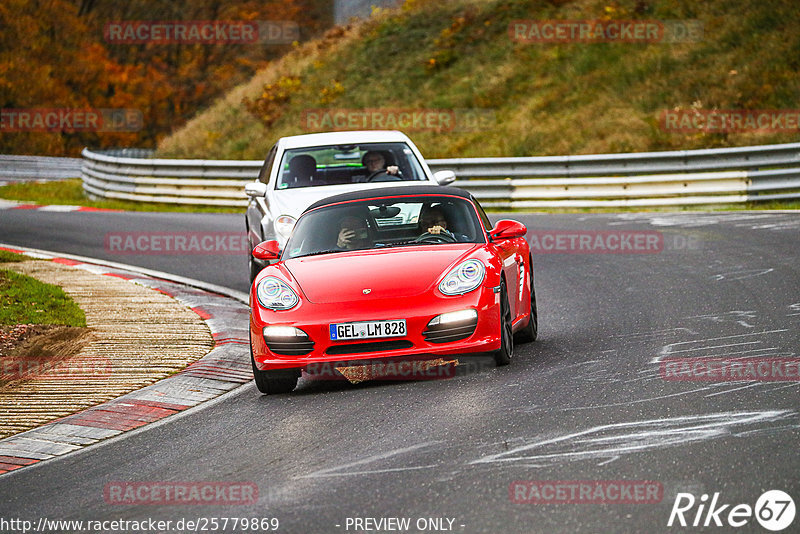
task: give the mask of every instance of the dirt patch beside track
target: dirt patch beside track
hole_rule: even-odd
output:
[[[52,261],[27,261],[19,263],[0,264],[1,266],[61,287],[85,313],[87,328],[82,332],[34,327],[32,335],[24,335],[7,349],[14,353],[14,363],[4,366],[6,376],[0,389],[0,438],[7,437],[109,400],[152,383],[176,372],[205,355],[215,346],[207,325],[196,312],[167,295],[116,276],[104,275]]]

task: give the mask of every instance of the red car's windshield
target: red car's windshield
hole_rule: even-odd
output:
[[[422,197],[376,199],[338,204],[317,209],[303,215],[299,220],[285,249],[284,259],[350,250],[365,250],[381,248],[418,245],[435,245],[447,243],[485,243],[485,236],[473,204],[462,198],[442,196],[426,196]]]

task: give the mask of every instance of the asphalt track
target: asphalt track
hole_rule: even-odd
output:
[[[800,382],[796,380],[677,381],[665,379],[662,360],[706,357],[796,360],[800,351],[800,213],[744,212],[740,213],[585,215],[516,214],[542,245],[553,244],[559,232],[607,238],[620,232],[658,232],[660,250],[614,253],[594,247],[591,252],[568,246],[533,256],[540,317],[540,340],[518,348],[512,365],[498,369],[481,360],[470,361],[456,377],[445,380],[375,382],[355,386],[340,382],[303,380],[293,394],[264,398],[251,383],[206,405],[94,447],[0,477],[0,518],[33,520],[173,520],[166,532],[176,532],[180,518],[279,518],[281,533],[446,531],[469,533],[702,531],[667,526],[677,492],[692,494],[699,502],[684,515],[691,525],[703,494],[730,506],[718,516],[725,526],[704,529],[715,533],[734,530],[726,522],[732,506],[755,503],[766,490],[783,490],[800,503]],[[234,215],[59,213],[0,210],[0,242],[97,257],[174,273],[246,291],[245,259],[238,255],[120,255],[105,249],[106,232],[239,232],[244,218]],[[243,482],[258,487],[257,503],[236,505],[122,505],[106,502],[104,488],[128,482]],[[516,481],[563,481],[562,488],[583,481],[594,488],[649,480],[664,490],[654,502],[620,503],[609,494],[607,502],[573,503],[566,494],[543,503],[514,502]],[[411,530],[354,529],[355,518],[410,518]],[[446,518],[439,528],[416,529],[421,518]],[[736,532],[767,532],[753,516]],[[798,531],[799,517],[785,532]]]

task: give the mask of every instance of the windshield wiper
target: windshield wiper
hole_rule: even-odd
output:
[[[337,249],[328,249],[326,250],[316,251],[296,256],[295,256],[291,259],[293,259],[311,256],[335,253],[342,252],[345,250]]]
[[[373,248],[390,248],[402,246],[415,245],[424,244],[416,241],[412,240],[411,241],[407,241],[392,243],[376,243]]]
[[[376,243],[372,248],[354,249],[355,250],[367,251],[377,249],[416,245],[427,245],[432,243],[426,243],[412,240],[410,241],[406,241],[394,243]],[[345,249],[326,249],[328,250],[323,250],[311,252],[292,257],[291,259],[327,254],[346,252],[352,251]]]

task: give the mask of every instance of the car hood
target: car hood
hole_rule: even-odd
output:
[[[328,197],[348,192],[387,186],[410,186],[428,184],[439,185],[435,182],[430,180],[424,181],[382,182],[333,185],[274,190],[267,194],[271,195],[270,203],[273,207],[272,211],[275,216],[284,215],[289,215],[297,219],[307,207],[318,201]]]
[[[404,297],[413,297],[430,290],[451,266],[468,257],[480,244],[448,244],[406,247],[401,249],[391,249],[344,252],[287,260],[284,264],[300,287],[306,298],[312,303],[342,303],[372,299]]]

